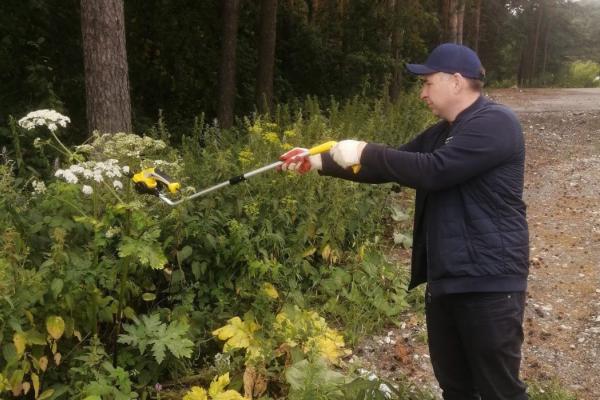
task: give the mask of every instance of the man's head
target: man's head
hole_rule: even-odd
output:
[[[453,121],[457,114],[474,102],[481,92],[485,72],[476,53],[468,47],[451,43],[446,43],[435,48],[431,53],[424,64],[407,64],[407,68],[411,73],[421,76],[424,82],[421,93],[421,97],[428,105],[434,114],[451,122]]]

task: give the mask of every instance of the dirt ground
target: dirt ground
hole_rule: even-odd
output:
[[[522,124],[527,146],[525,193],[530,231],[530,271],[525,322],[525,342],[523,348],[522,376],[529,381],[554,382],[575,394],[582,400],[600,400],[600,89],[503,89],[493,91],[488,94],[493,100],[507,105],[517,112]],[[414,315],[409,314],[403,317],[399,327],[395,327],[362,343],[355,351],[354,361],[381,377],[394,380],[404,373],[418,386],[430,387],[441,398],[430,366],[425,337],[423,320]],[[407,264],[407,252],[398,251],[392,256]]]

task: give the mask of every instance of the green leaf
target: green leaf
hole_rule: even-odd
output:
[[[321,359],[311,362],[305,359],[294,364],[286,370],[285,374],[286,380],[290,385],[291,392],[318,393],[328,394],[328,399],[343,399],[340,388],[344,383],[345,379],[341,373],[331,370],[328,366],[325,361]]]
[[[171,277],[171,282],[172,284],[176,284],[184,281],[185,280],[185,276],[183,271],[181,269],[177,269],[173,271]]]
[[[185,260],[191,255],[193,251],[191,246],[186,246],[181,249],[181,250],[177,252],[177,256],[179,264],[180,264]]]
[[[125,237],[121,243],[118,249],[119,256],[122,258],[131,257],[138,259],[142,265],[149,266],[154,269],[162,269],[167,262],[167,259],[160,247],[159,243],[148,243],[142,240],[136,240],[130,237]]]
[[[167,325],[161,322],[159,314],[154,314],[149,316],[143,315],[140,320],[135,317],[134,324],[124,324],[124,329],[126,333],[119,336],[118,342],[131,345],[137,347],[141,354],[145,353],[147,347],[151,346],[152,353],[156,361],[160,364],[165,360],[167,350],[177,358],[187,358],[191,357],[194,345],[192,341],[187,338],[189,327],[186,323],[178,321],[174,321]]]
[[[2,353],[4,358],[8,364],[18,361],[18,357],[15,345],[12,343],[6,343],[2,348]]]
[[[62,279],[54,278],[51,284],[51,290],[55,299],[57,299],[63,288],[64,283]]]
[[[39,345],[45,345],[47,344],[46,339],[46,335],[34,329],[25,332],[26,339],[28,344]]]
[[[153,293],[144,293],[142,296],[142,298],[143,300],[148,302],[153,301],[156,299],[156,295]]]

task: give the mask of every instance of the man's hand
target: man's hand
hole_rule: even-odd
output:
[[[308,150],[304,148],[297,148],[292,149],[280,156],[280,160],[284,162],[280,167],[281,170],[286,171],[294,171],[300,174],[303,174],[313,169],[321,170],[322,166],[321,155],[319,154],[312,156],[307,155]]]
[[[334,161],[344,169],[357,165],[360,165],[360,161],[362,153],[367,143],[363,141],[349,140],[342,140],[332,147],[330,153]]]

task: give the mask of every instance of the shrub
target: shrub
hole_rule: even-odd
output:
[[[600,87],[600,64],[588,60],[586,61],[578,60],[573,62],[569,65],[567,74],[565,80],[564,85],[568,87]]]

